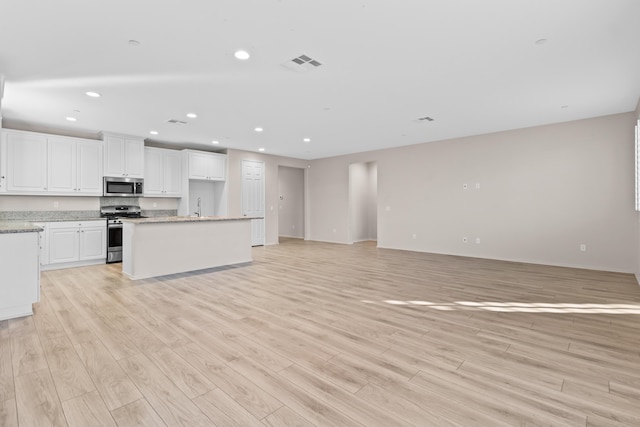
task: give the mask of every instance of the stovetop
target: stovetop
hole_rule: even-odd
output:
[[[126,218],[142,218],[141,212],[141,208],[139,206],[125,205],[118,205],[116,206],[105,206],[101,208],[101,216],[109,219]]]

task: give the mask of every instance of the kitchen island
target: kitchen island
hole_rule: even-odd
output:
[[[39,232],[43,229],[31,223],[16,221],[0,221],[0,321],[33,314],[32,304],[39,301],[40,287],[39,252],[40,248]]]
[[[123,226],[123,259],[122,268],[124,273],[134,280],[242,263],[252,262],[251,221],[252,217],[194,217],[176,216],[172,217],[140,218],[122,218]]]

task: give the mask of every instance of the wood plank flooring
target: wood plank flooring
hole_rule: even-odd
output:
[[[50,271],[42,273],[42,299],[33,316],[0,322],[0,426],[385,426],[640,426],[640,287],[630,275],[378,249],[371,243],[339,245],[288,239],[277,246],[255,248],[252,264],[132,282],[121,274],[121,264]]]

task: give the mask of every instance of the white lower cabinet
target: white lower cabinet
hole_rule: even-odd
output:
[[[49,249],[42,251],[47,253],[47,263],[41,263],[48,269],[79,265],[102,263],[106,262],[106,223],[102,220],[94,221],[76,221],[52,222],[46,223],[46,243]]]

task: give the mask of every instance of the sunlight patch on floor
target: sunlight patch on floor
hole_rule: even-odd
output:
[[[640,314],[640,304],[606,304],[584,303],[533,303],[511,302],[489,302],[457,301],[449,303],[431,302],[427,301],[415,300],[406,301],[402,300],[383,300],[382,303],[398,306],[418,306],[443,311],[460,310],[505,312],[538,313],[565,313],[588,314]],[[376,302],[368,300],[362,300],[361,302],[372,304]]]

